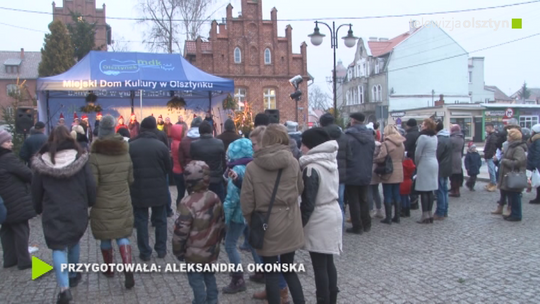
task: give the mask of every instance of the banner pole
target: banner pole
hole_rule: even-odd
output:
[[[140,93],[140,114],[141,112],[140,117],[142,118],[140,118],[142,122],[143,116],[143,91],[141,88]]]

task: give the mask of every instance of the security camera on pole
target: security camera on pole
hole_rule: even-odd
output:
[[[291,100],[295,100],[295,121],[298,122],[298,102],[301,98],[302,93],[299,89],[299,85],[303,82],[303,77],[302,79],[301,75],[297,75],[295,76],[289,80],[290,84],[295,88],[295,92],[291,93],[290,96]]]

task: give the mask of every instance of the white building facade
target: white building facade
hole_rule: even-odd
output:
[[[473,57],[468,59],[468,83],[470,99],[472,103],[488,103],[495,102],[495,93],[493,90],[489,90],[485,88],[484,70],[484,57]]]

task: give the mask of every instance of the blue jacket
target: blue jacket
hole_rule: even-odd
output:
[[[229,167],[238,175],[238,179],[242,180],[244,176],[247,163],[253,158],[253,150],[251,140],[244,138],[233,141],[229,146],[227,154],[229,161]],[[240,198],[240,188],[235,185],[231,178],[229,177],[227,187],[227,195],[224,204],[225,222],[228,226],[231,222],[244,224],[245,222],[241,209]]]
[[[465,157],[465,167],[469,176],[478,175],[480,172],[480,168],[482,164],[481,156],[480,156],[478,152],[472,152],[468,151]]]

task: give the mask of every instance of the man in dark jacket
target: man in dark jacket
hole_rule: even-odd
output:
[[[171,167],[171,162],[169,152],[167,145],[158,139],[156,133],[152,131],[158,127],[154,117],[147,117],[142,122],[139,136],[134,140],[130,141],[130,147],[129,152],[133,163],[134,181],[130,189],[135,219],[135,226],[137,230],[137,243],[140,254],[140,259],[144,261],[150,260],[152,250],[148,241],[148,208],[152,208],[152,222],[155,226],[155,237],[156,243],[154,248],[158,254],[158,258],[164,258],[167,250],[167,223],[166,219],[167,215],[167,205],[170,201],[169,187],[167,181],[167,176]]]
[[[226,152],[231,142],[236,140],[242,138],[237,134],[235,125],[233,120],[231,119],[227,119],[224,124],[225,131],[216,138],[219,139],[223,142],[225,150]]]
[[[337,141],[339,147],[338,151],[337,158],[339,177],[339,203],[344,215],[345,213],[344,199],[345,193],[345,184],[347,176],[346,174],[347,164],[347,158],[352,157],[349,146],[347,137],[342,131],[339,126],[334,123],[334,117],[329,113],[325,113],[320,117],[319,122],[322,127],[327,131],[332,139]],[[343,223],[345,223],[345,216],[343,216]]]
[[[223,180],[224,169],[223,165],[225,162],[225,149],[222,140],[213,138],[212,133],[212,126],[206,121],[204,121],[199,125],[200,139],[191,143],[191,148],[190,152],[192,160],[198,160],[203,161],[210,167],[210,182],[209,189],[218,195],[222,202],[225,200],[224,178]]]
[[[420,135],[419,132],[416,119],[412,118],[407,121],[405,129],[406,129],[406,134],[405,139],[406,137],[405,143],[404,141],[405,150],[407,153],[407,157],[411,158],[414,161],[415,152],[416,148],[416,143]]]
[[[24,142],[21,148],[19,155],[22,160],[27,163],[30,168],[31,164],[31,159],[33,155],[37,153],[42,146],[47,142],[48,137],[44,134],[45,128],[45,124],[39,120],[35,125],[31,134]]]
[[[351,122],[351,127],[345,131],[351,151],[350,157],[347,157],[346,170],[346,193],[351,215],[351,220],[353,227],[346,230],[349,233],[361,234],[363,232],[368,232],[371,228],[371,220],[367,198],[368,190],[371,181],[372,175],[373,158],[375,146],[375,142],[372,130],[367,129],[364,123],[365,118],[364,114],[358,112],[350,114]]]
[[[445,217],[449,199],[448,186],[448,179],[452,173],[452,155],[453,147],[450,139],[450,135],[449,131],[444,129],[443,121],[438,121],[437,126],[437,137],[438,141],[437,148],[437,158],[439,166],[439,184],[437,192],[436,190],[437,200],[437,207],[434,219],[441,220]]]
[[[102,119],[102,114],[103,113],[99,112],[96,115],[96,120],[94,125],[93,134],[93,135],[97,137],[98,135],[99,124],[101,119]]]
[[[287,121],[285,125],[287,127],[289,138],[291,138],[295,140],[299,149],[301,148],[302,142],[302,132],[298,131],[298,123],[296,122],[291,121]]]
[[[496,167],[494,162],[496,159],[495,155],[497,150],[498,138],[499,137],[496,133],[493,124],[488,123],[485,127],[487,133],[486,142],[484,148],[484,158],[486,162],[488,168],[488,172],[490,177],[490,183],[486,186],[486,190],[492,192],[497,189],[496,174]]]

